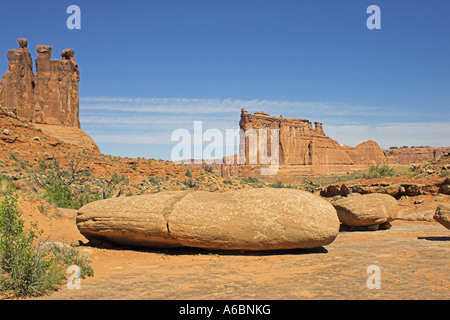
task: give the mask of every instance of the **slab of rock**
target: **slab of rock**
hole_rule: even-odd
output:
[[[387,223],[396,219],[399,211],[396,200],[391,196],[384,194],[379,194],[375,194],[358,195],[350,197],[342,198],[332,202],[337,212],[339,219],[343,225],[353,227],[369,226],[376,225],[381,226],[384,228],[389,225]]]
[[[433,217],[434,220],[438,222],[442,225],[448,229],[450,229],[450,204],[440,204],[437,208],[435,213]]]
[[[312,248],[330,244],[337,236],[340,224],[334,207],[328,202],[310,193],[292,189],[250,189],[221,193],[199,192],[169,192],[103,200],[90,203],[78,210],[77,225],[81,233],[90,240],[105,240],[121,245],[156,247],[176,247],[185,246],[221,250],[264,250],[306,248]]]

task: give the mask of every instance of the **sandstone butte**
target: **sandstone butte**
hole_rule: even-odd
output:
[[[61,60],[51,60],[52,47],[45,45],[38,45],[36,49],[38,53],[36,60],[36,74],[33,73],[33,63],[31,55],[27,48],[28,44],[27,39],[18,39],[19,49],[10,50],[7,55],[9,66],[1,81],[0,88],[0,106],[2,110],[16,117],[20,120],[32,123],[48,135],[68,143],[77,144],[95,152],[100,152],[92,138],[80,129],[79,110],[79,97],[78,84],[80,80],[80,74],[78,66],[74,59],[75,53],[72,49],[66,49],[61,52]]]
[[[241,112],[240,127],[243,133],[249,130],[256,130],[257,140],[261,129],[266,130],[275,129],[279,130],[279,175],[318,175],[351,172],[364,169],[371,165],[396,163],[387,157],[377,143],[373,141],[367,141],[355,147],[342,146],[336,141],[325,135],[322,124],[316,121],[313,126],[309,120],[300,118],[288,118],[271,116],[263,112],[257,112],[250,114],[243,108]],[[239,156],[245,160],[245,165],[230,164],[229,159],[224,159],[224,163],[221,168],[223,176],[238,176],[259,175],[258,165],[250,165],[250,136],[241,137],[241,141],[245,141],[245,147],[241,148]],[[270,131],[267,131],[267,155],[271,157],[271,140]]]

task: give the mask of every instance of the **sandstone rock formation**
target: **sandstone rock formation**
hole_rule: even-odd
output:
[[[6,110],[14,114],[22,119],[29,120],[33,119],[34,97],[34,86],[35,86],[33,70],[33,63],[31,55],[27,48],[28,43],[26,39],[20,39],[18,40],[20,48],[16,50],[15,49],[8,51],[7,58],[9,62],[9,68],[2,78],[0,86],[0,105]]]
[[[409,147],[405,146],[400,148],[396,147],[392,147],[388,150],[383,150],[384,153],[389,160],[395,163],[403,165],[408,165],[416,163],[421,163],[425,161],[429,161],[433,159],[437,159],[442,158],[444,154],[450,150],[450,147],[441,147],[437,148],[426,146],[417,146]]]
[[[399,209],[395,198],[391,196],[383,194],[369,194],[365,195],[354,195],[349,197],[341,198],[332,202],[337,212],[339,219],[343,225],[351,227],[372,226],[376,227],[373,229],[378,229],[380,225],[383,227],[389,226],[388,223],[396,219]]]
[[[435,220],[448,229],[450,229],[450,204],[442,204],[438,206],[434,215],[433,218]]]
[[[350,165],[354,163],[349,156],[338,143],[325,135],[321,124],[317,121],[314,128],[309,120],[298,118],[293,118],[287,119],[281,116],[278,118],[267,114],[263,112],[256,112],[252,115],[248,113],[244,108],[241,112],[240,128],[245,132],[251,129],[255,129],[259,140],[259,129],[278,129],[280,133],[279,150],[279,157],[280,165],[328,165],[339,164]],[[250,149],[250,137],[245,137],[245,150],[243,150],[245,158],[245,163],[249,165]],[[270,156],[270,132],[267,135],[267,151]]]
[[[79,70],[74,58],[75,52],[69,48],[62,51],[62,60],[51,60],[52,47],[41,45],[37,46],[38,56],[36,60],[36,74],[33,75],[32,58],[27,49],[27,39],[19,39],[20,49],[8,51],[9,68],[3,77],[0,87],[0,104],[4,109],[12,111],[19,119],[37,123],[80,127],[79,116],[79,99],[78,92]]]
[[[278,117],[271,116],[263,112],[257,112],[250,114],[242,108],[240,121],[241,137],[240,154],[235,157],[241,159],[241,165],[236,165],[237,162],[230,163],[226,162],[217,169],[226,177],[237,176],[258,176],[264,164],[259,158],[260,150],[270,158],[277,155],[272,155],[271,136],[270,129],[276,129],[279,133],[279,149],[278,156],[279,162],[278,175],[319,175],[352,172],[365,169],[370,165],[390,163],[376,142],[370,141],[361,144],[354,148],[342,146],[336,141],[325,135],[322,124],[316,121],[314,127],[309,120],[298,118],[291,118],[287,119],[282,116]],[[251,148],[252,141],[256,147]],[[261,145],[265,149],[260,149]]]
[[[450,195],[450,178],[446,178],[442,184],[439,189],[439,193],[446,194],[446,195]]]
[[[391,163],[396,163],[392,159],[388,159],[381,148],[375,141],[370,140],[360,144],[353,148],[347,146],[343,146],[343,148],[350,157],[355,164],[362,164],[373,165]]]
[[[51,60],[52,47],[46,46],[37,46],[38,56],[36,60],[36,89],[35,87],[36,102],[33,122],[56,125],[62,125],[76,127],[80,128],[79,117],[79,99],[78,94],[79,70],[74,58],[74,51],[70,49],[63,50],[61,54],[62,60]]]
[[[222,193],[199,192],[169,192],[129,197],[109,199],[90,203],[78,210],[77,225],[81,233],[90,240],[105,240],[122,245],[158,247],[174,247],[185,246],[224,250],[261,250],[307,248],[312,248],[329,244],[336,238],[339,230],[339,222],[336,211],[330,203],[310,193],[291,189],[249,189]]]

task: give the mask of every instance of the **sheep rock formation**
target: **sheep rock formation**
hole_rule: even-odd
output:
[[[36,75],[33,74],[32,58],[27,48],[27,39],[18,39],[20,49],[9,51],[7,55],[9,63],[9,68],[2,79],[0,87],[0,105],[6,110],[16,115],[19,119],[42,124],[60,125],[80,128],[79,115],[79,106],[78,83],[80,79],[78,66],[74,59],[75,52],[69,48],[61,52],[62,60],[51,60],[52,47],[41,45],[37,46],[38,56],[36,60]]]

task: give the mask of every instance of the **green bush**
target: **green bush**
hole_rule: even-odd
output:
[[[80,267],[81,277],[92,276],[93,271],[86,258],[73,248],[66,245],[59,249],[57,245],[46,249],[44,247],[45,242],[38,241],[42,231],[38,231],[37,223],[32,223],[29,230],[24,230],[24,222],[21,218],[21,213],[18,207],[18,200],[16,195],[7,195],[0,204],[0,293],[12,294],[17,297],[39,296],[44,294],[49,291],[57,290],[59,286],[66,278],[65,272],[68,265],[76,265]]]
[[[2,195],[6,195],[10,194],[16,190],[11,178],[6,176],[0,175],[0,196]]]
[[[55,284],[48,280],[54,279],[54,275],[50,269],[53,259],[41,251],[39,245],[34,247],[33,243],[40,233],[37,230],[37,224],[32,224],[31,230],[24,230],[24,221],[20,218],[21,214],[17,205],[17,196],[6,196],[0,205],[0,272],[0,291],[5,292],[11,292],[16,296],[34,296],[41,295],[46,291],[54,287]]]
[[[285,188],[285,186],[281,181],[277,181],[268,185],[270,186],[268,187],[277,188]]]
[[[79,207],[72,197],[72,193],[70,189],[67,185],[63,185],[60,179],[55,175],[48,181],[48,183],[45,187],[44,198],[49,202],[58,207],[65,208],[74,209],[78,209]]]
[[[398,175],[399,173],[395,168],[388,165],[380,165],[382,166],[376,165],[371,165],[369,168],[368,172],[364,174],[364,178],[369,179],[375,178],[392,177]]]
[[[187,179],[182,182],[182,183],[189,188],[195,188],[197,187],[197,183],[192,179]]]

